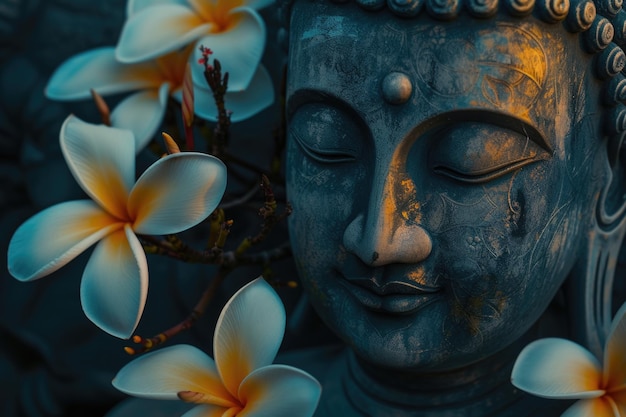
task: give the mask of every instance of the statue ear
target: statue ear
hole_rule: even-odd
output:
[[[611,228],[621,224],[623,219],[626,214],[626,132],[609,138],[607,145],[607,156],[610,173],[610,180],[600,196],[598,207],[598,220],[602,228]]]
[[[625,293],[616,298],[613,293],[613,285],[616,265],[626,230],[626,132],[610,137],[607,144],[607,183],[601,191],[596,208],[595,224],[588,232],[585,247],[581,248],[582,252],[572,273],[567,288],[570,325],[574,338],[601,357],[612,319],[613,313],[621,305],[611,306],[614,300],[619,304],[623,303]]]

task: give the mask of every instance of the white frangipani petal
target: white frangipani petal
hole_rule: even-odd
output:
[[[604,353],[604,378],[603,382],[607,389],[622,387],[626,390],[626,302],[617,312],[612,322]]]
[[[547,338],[535,341],[526,346],[519,355],[514,365],[511,378],[512,384],[518,388],[537,396],[548,398],[577,399],[600,397],[606,392],[601,389],[602,372],[598,360],[587,350],[581,346],[566,339],[552,338]]]
[[[165,112],[169,91],[169,84],[165,83],[158,89],[152,89],[133,94],[125,99],[117,105],[111,115],[111,122],[114,127],[130,130],[133,134],[135,139],[137,152],[143,149],[151,140],[162,123],[163,116]]]
[[[321,394],[321,386],[311,375],[299,369],[283,365],[270,365],[254,371],[244,379],[239,390],[239,400],[247,406],[240,412],[236,417],[262,417],[266,416],[279,417],[309,417],[314,414]]]
[[[216,326],[214,338],[214,356],[218,371],[226,388],[235,396],[243,379],[254,370],[272,364],[282,341],[285,327],[285,312],[282,302],[277,294],[263,278],[258,278],[240,289],[227,303],[221,313]]]
[[[218,119],[218,110],[211,90],[203,85],[194,85],[194,113],[199,117],[205,120],[216,122]],[[224,98],[226,109],[228,110],[230,106],[230,102],[229,98],[232,93],[226,93]]]
[[[236,404],[236,400],[225,390],[220,380],[213,360],[203,352],[191,345],[174,345],[142,356],[132,361],[121,369],[113,380],[113,386],[123,392],[137,397],[159,399],[178,399],[178,393],[182,391],[192,391],[206,394],[215,400],[214,404],[227,408]]]
[[[231,118],[231,122],[237,122],[248,119],[272,104],[274,100],[274,90],[271,78],[269,74],[263,65],[259,65],[255,74],[251,82],[246,90],[239,92],[226,93],[224,99],[227,110],[232,112]],[[217,121],[217,108],[211,90],[203,87],[196,87],[195,106],[195,111],[198,116],[206,120],[213,121]]]
[[[211,58],[217,59],[221,63],[222,73],[229,72],[228,92],[235,92],[245,90],[250,83],[259,64],[264,51],[266,39],[266,28],[263,20],[253,9],[243,7],[231,10],[232,19],[237,22],[225,31],[206,35],[196,43],[212,50]],[[203,73],[205,68],[195,63],[203,56],[199,48],[195,48],[192,66],[192,71],[194,82],[199,85],[205,82]]]
[[[606,397],[600,397],[598,398],[588,399],[577,401],[562,414],[561,417],[622,417],[614,409],[612,404],[610,402],[611,400]]]
[[[626,416],[626,389],[622,389],[610,393],[610,397],[619,412],[619,416]]]
[[[116,50],[116,57],[121,62],[137,62],[153,58],[171,52],[199,39],[203,35],[210,32],[213,25],[205,22],[188,7],[175,4],[166,4],[147,7],[129,17],[124,26]]]
[[[148,287],[148,271],[146,258],[141,245],[127,223],[124,229],[115,232],[102,239],[95,248],[85,268],[81,283],[81,303],[86,316],[99,327],[116,337],[129,338],[137,326],[145,305]]]
[[[234,417],[234,415],[230,415],[226,414],[230,408],[207,404],[203,404],[193,408],[180,417]]]
[[[60,138],[61,148],[66,161],[74,177],[86,193],[103,208],[111,214],[120,219],[127,219],[126,203],[129,192],[134,182],[135,168],[135,141],[133,135],[130,131],[86,123],[74,116],[69,116],[61,127]]]
[[[55,100],[71,100],[86,99],[91,97],[90,89],[93,89],[101,95],[105,95],[130,91],[143,88],[158,87],[160,81],[157,70],[152,63],[142,63],[131,66],[118,62],[115,58],[115,47],[102,47],[81,53],[70,58],[61,64],[55,71],[48,82],[45,93],[48,98]]]
[[[26,281],[37,279],[47,275],[57,270],[69,262],[103,237],[124,226],[120,223],[91,200],[80,200],[61,203],[43,210],[29,219],[18,228],[10,241],[8,251],[8,270],[17,280]]]
[[[133,227],[136,233],[158,235],[176,233],[185,230],[198,224],[212,213],[220,202],[226,187],[226,167],[219,159],[206,154],[191,152],[184,152],[169,155],[157,161],[144,172],[138,180],[129,197],[128,208],[129,214],[135,221]]]

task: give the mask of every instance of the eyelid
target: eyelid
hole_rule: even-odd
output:
[[[430,166],[433,172],[465,183],[476,184],[490,181],[517,170],[532,163],[547,159],[552,154],[531,137],[523,126],[519,129],[520,123],[512,123],[516,128],[491,121],[484,118],[480,120],[448,120],[448,125],[432,128],[428,135],[436,139],[431,148],[430,161]]]
[[[447,176],[453,179],[469,183],[480,183],[487,182],[514,171],[522,167],[542,159],[535,156],[530,156],[513,161],[509,161],[483,170],[479,170],[470,174],[466,173],[443,166],[434,166],[432,170],[436,173]]]
[[[419,137],[439,129],[448,127],[452,124],[465,122],[472,123],[480,123],[506,129],[524,136],[552,156],[554,151],[541,132],[536,128],[527,122],[519,118],[506,113],[502,113],[491,109],[459,109],[436,115],[432,118],[425,121],[415,128],[411,133],[412,136]]]
[[[364,144],[369,139],[368,130],[361,116],[350,106],[338,97],[322,91],[305,89],[296,91],[288,100],[289,134],[303,152],[310,158],[321,163],[337,163],[354,162],[361,156]]]
[[[322,163],[330,163],[353,162],[357,156],[355,150],[344,148],[335,148],[331,150],[316,148],[306,143],[300,136],[298,132],[293,131],[292,135],[302,150],[311,158]]]
[[[340,98],[336,96],[330,91],[325,91],[305,88],[297,90],[290,95],[287,99],[286,107],[287,111],[287,120],[290,121],[295,115],[300,108],[309,104],[318,104],[340,108],[346,111],[353,111],[350,105]]]

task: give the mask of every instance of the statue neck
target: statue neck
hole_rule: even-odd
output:
[[[515,417],[540,415],[545,416],[558,416],[570,402],[551,401],[530,396],[516,389],[509,382],[514,361],[525,342],[520,342],[484,360],[459,369],[435,373],[415,372],[380,368],[359,359],[351,350],[347,349],[330,371],[324,383],[324,394],[316,416],[354,417],[359,416],[427,417]]]

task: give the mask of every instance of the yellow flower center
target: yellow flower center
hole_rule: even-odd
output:
[[[200,0],[189,0],[189,2],[198,14],[207,22],[215,25],[212,31],[214,33],[224,32],[236,25],[239,20],[238,15],[230,15],[232,10],[245,4],[245,0],[216,0],[212,1]]]
[[[170,85],[170,91],[175,91],[183,86],[185,71],[188,60],[193,48],[193,43],[182,50],[171,53],[155,59],[159,72],[162,78],[162,82],[168,82]]]

